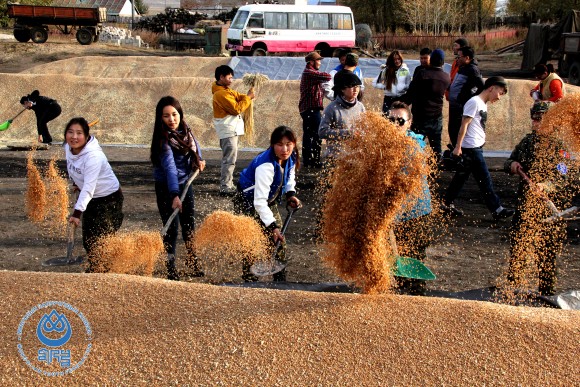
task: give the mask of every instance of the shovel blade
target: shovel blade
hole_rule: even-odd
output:
[[[435,274],[422,262],[414,258],[398,256],[395,265],[393,269],[393,274],[398,277],[402,277],[409,278],[425,280],[432,280],[436,279]]]
[[[8,120],[0,124],[0,131],[2,131],[6,130],[10,127],[11,121],[12,120]]]
[[[251,266],[250,271],[253,275],[260,277],[271,275],[275,274],[283,270],[287,265],[277,260],[271,260],[269,261],[260,261],[255,263]]]

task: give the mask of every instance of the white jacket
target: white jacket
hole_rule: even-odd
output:
[[[69,176],[80,190],[80,194],[76,203],[73,209],[84,212],[89,202],[93,197],[98,198],[107,196],[119,190],[120,186],[119,182],[114,173],[96,138],[91,136],[85,146],[78,155],[73,155],[68,144],[65,145],[65,151],[67,163],[67,168]]]
[[[397,82],[392,84],[391,90],[386,89],[384,81],[386,73],[387,68],[384,68],[380,73],[378,77],[374,79],[372,85],[376,88],[384,90],[384,95],[388,97],[399,97],[405,94],[408,89],[412,79],[411,73],[404,62],[396,72],[396,76]]]

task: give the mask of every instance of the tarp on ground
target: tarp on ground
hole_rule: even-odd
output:
[[[237,78],[241,78],[246,73],[260,73],[266,75],[272,80],[299,80],[305,66],[305,61],[303,57],[273,57],[275,56],[253,57],[233,57],[228,64],[234,71]],[[364,78],[377,78],[381,69],[381,65],[386,64],[384,59],[363,58],[361,57],[358,62]],[[321,71],[328,72],[332,71],[339,63],[338,58],[325,58],[321,63]],[[412,73],[419,64],[419,60],[411,60],[405,59],[405,63],[409,68]],[[444,68],[448,73],[451,67],[449,64],[445,64]]]

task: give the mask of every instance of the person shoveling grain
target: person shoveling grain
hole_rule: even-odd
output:
[[[196,170],[203,171],[206,164],[202,157],[201,148],[198,142],[184,118],[183,110],[179,101],[171,96],[165,96],[160,99],[156,107],[153,133],[150,151],[150,159],[153,165],[157,205],[163,224],[168,222],[174,210],[179,209],[179,215],[173,219],[163,239],[167,255],[166,265],[167,269],[167,278],[171,280],[179,280],[175,262],[176,247],[178,232],[178,221],[181,225],[182,236],[187,248],[187,256],[186,263],[192,268],[194,277],[200,277],[204,275],[190,242],[194,231],[194,194],[191,185],[187,184],[189,176]],[[185,192],[182,202],[179,194]]]
[[[115,233],[121,226],[123,219],[123,196],[119,182],[110,165],[96,138],[90,135],[88,122],[82,116],[70,120],[66,126],[64,133],[66,143],[65,149],[68,173],[73,182],[73,190],[81,191],[74,206],[74,210],[68,221],[75,227],[80,226],[82,214],[82,232],[83,246],[87,252],[88,260],[87,272],[94,272],[98,264],[95,260],[97,256],[93,253],[96,241],[106,235]]]
[[[203,222],[197,229],[191,242],[190,248],[195,251],[203,262],[205,269],[223,277],[228,266],[238,266],[242,261],[251,263],[255,260],[265,259],[269,251],[269,243],[260,226],[252,217],[247,216],[235,215],[225,211],[215,211],[206,217]]]
[[[556,280],[556,260],[563,248],[563,243],[566,238],[566,223],[559,218],[552,222],[541,222],[546,218],[554,214],[546,202],[553,200],[559,206],[569,206],[574,195],[579,196],[580,182],[578,171],[578,162],[571,159],[569,151],[566,145],[572,143],[571,139],[560,139],[555,136],[555,126],[542,124],[542,119],[552,110],[560,110],[567,105],[554,105],[550,102],[536,101],[530,110],[532,122],[532,132],[526,135],[515,148],[504,165],[506,172],[523,176],[518,188],[518,205],[512,221],[509,266],[506,284],[499,283],[502,290],[501,300],[510,303],[514,302],[536,287],[541,295],[554,295]],[[580,121],[580,114],[559,111],[559,115],[568,116]]]
[[[267,238],[272,240],[275,244],[280,241],[281,247],[276,254],[276,261],[286,264],[286,251],[285,239],[280,230],[282,223],[278,208],[278,205],[284,197],[287,205],[296,208],[301,207],[301,202],[296,196],[296,184],[295,175],[300,166],[298,150],[296,146],[297,138],[293,131],[285,126],[278,126],[272,133],[270,139],[270,147],[265,151],[261,153],[241,172],[236,194],[233,199],[235,212],[254,217],[261,225]],[[256,281],[257,277],[250,272],[251,262],[247,258],[243,264],[243,280],[248,281]],[[286,275],[285,268],[273,275],[274,281],[286,281]]]
[[[389,246],[388,235],[399,213],[410,210],[407,205],[414,199],[424,196],[424,179],[429,173],[429,166],[416,140],[376,112],[365,112],[356,123],[353,137],[345,141],[343,155],[337,159],[331,182],[332,187],[327,191],[323,213],[323,258],[344,279],[352,281],[366,293],[377,293],[388,292],[394,285],[392,271],[395,259]]]

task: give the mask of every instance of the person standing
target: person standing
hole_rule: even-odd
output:
[[[80,191],[73,212],[68,221],[78,227],[82,216],[82,234],[83,246],[87,252],[88,267],[87,272],[95,272],[98,257],[94,257],[92,253],[96,242],[104,236],[115,233],[121,226],[124,216],[122,210],[124,197],[120,188],[120,184],[111,167],[96,138],[90,135],[88,122],[82,116],[70,120],[64,130],[66,160],[68,173],[73,182],[74,190]]]
[[[412,78],[410,72],[401,54],[398,50],[395,50],[387,57],[386,64],[378,76],[373,82],[373,87],[384,90],[384,95],[382,111],[385,116],[387,115],[391,105],[394,101],[401,100],[403,96],[408,90]]]
[[[450,73],[450,79],[451,83],[452,83],[458,71],[460,66],[459,59],[459,49],[465,47],[469,47],[468,41],[464,38],[460,38],[455,40],[452,46],[452,50],[454,55],[454,60],[452,63]],[[448,93],[446,93],[446,97],[448,100]]]
[[[219,139],[222,152],[220,183],[220,196],[233,196],[236,191],[233,181],[233,175],[237,158],[239,136],[244,134],[244,122],[241,115],[250,105],[255,96],[253,87],[250,88],[247,94],[243,94],[233,90],[230,87],[233,81],[234,71],[230,66],[222,65],[216,68],[215,73],[215,81],[212,86],[213,102],[213,122]]]
[[[415,68],[413,74],[412,80],[414,80],[417,74],[422,70],[429,67],[430,65],[430,57],[433,51],[429,48],[424,48],[420,50],[420,55],[419,57],[420,65]]]
[[[448,129],[451,145],[455,147],[457,138],[462,121],[463,113],[463,107],[468,100],[481,91],[484,83],[479,69],[474,58],[475,54],[473,49],[469,47],[463,47],[458,49],[459,57],[458,56],[459,69],[449,88],[449,106]]]
[[[323,99],[324,93],[323,84],[333,79],[330,74],[325,72],[319,71],[323,57],[316,52],[312,52],[305,56],[306,66],[301,76],[300,85],[300,92],[299,109],[303,122],[303,135],[302,148],[303,166],[308,167],[321,168],[321,140],[318,135],[318,130],[321,119],[321,112],[323,109]]]
[[[355,74],[361,81],[360,89],[357,97],[360,102],[362,100],[362,96],[364,92],[364,84],[362,72],[361,68],[358,66],[359,60],[359,56],[347,50],[343,50],[339,55],[340,64],[337,66],[329,73],[332,77],[330,81],[323,84],[324,91],[325,97],[332,101],[335,99],[335,94],[333,90],[334,86],[334,79],[336,74],[343,71],[347,71]]]
[[[556,261],[563,248],[563,244],[566,238],[566,223],[562,219],[547,223],[541,221],[553,215],[541,198],[550,195],[560,208],[568,208],[572,202],[567,197],[570,191],[578,192],[578,187],[570,188],[574,185],[578,185],[578,171],[573,168],[569,153],[562,142],[553,137],[552,129],[541,128],[541,119],[553,103],[544,101],[536,101],[530,110],[532,122],[532,132],[526,135],[516,146],[504,165],[504,170],[508,173],[517,175],[522,171],[530,176],[532,180],[538,179],[542,182],[533,186],[521,179],[517,192],[518,204],[512,220],[510,234],[510,256],[508,274],[508,282],[517,287],[522,286],[522,278],[525,262],[530,257],[535,257],[538,270],[538,289],[541,295],[548,296],[553,295],[556,281]],[[533,238],[533,243],[526,243],[529,238]]]
[[[297,208],[301,207],[301,201],[296,197],[295,180],[296,172],[300,166],[295,134],[291,129],[285,126],[279,126],[272,132],[270,140],[270,147],[253,159],[249,166],[241,172],[236,194],[233,199],[235,212],[254,217],[260,223],[265,234],[275,245],[278,240],[282,246],[276,253],[278,261],[286,263],[286,248],[285,239],[281,232],[282,222],[278,208],[278,204],[285,198],[287,206]],[[259,279],[251,273],[249,261],[244,260],[242,278],[247,282],[256,281]],[[272,275],[274,281],[286,281],[286,269]]]
[[[47,123],[56,118],[61,114],[62,110],[56,100],[43,96],[41,96],[38,90],[34,90],[33,92],[26,96],[21,97],[20,102],[26,109],[30,109],[34,111],[37,119],[37,125],[38,141],[47,144],[52,144],[52,137],[49,132]]]
[[[489,171],[483,155],[483,147],[486,141],[487,103],[494,103],[507,93],[507,84],[503,77],[493,77],[487,79],[481,93],[471,98],[465,105],[462,122],[453,153],[455,157],[463,156],[465,167],[457,170],[451,182],[444,195],[442,207],[443,211],[453,216],[460,216],[464,213],[455,207],[453,203],[458,196],[469,177],[473,173],[486,206],[495,220],[507,218],[513,215],[514,210],[503,207],[498,196],[494,191],[493,185]]]
[[[546,65],[538,64],[534,68],[533,74],[540,82],[530,91],[530,95],[535,100],[557,102],[565,95],[565,91],[562,79],[554,72],[549,71]]]
[[[429,66],[415,73],[407,93],[404,99],[408,104],[412,104],[413,122],[412,128],[414,132],[424,135],[429,141],[430,145],[438,160],[441,156],[442,112],[444,94],[450,83],[450,76],[443,70],[444,58],[444,52],[440,49],[436,49],[431,53]]]
[[[186,262],[193,270],[193,276],[199,277],[204,276],[191,245],[194,228],[194,194],[190,184],[182,202],[180,198],[189,177],[195,170],[203,171],[206,163],[203,159],[200,146],[184,119],[183,110],[178,100],[171,96],[165,96],[160,99],[156,107],[153,133],[150,151],[150,157],[153,167],[157,205],[163,224],[166,224],[175,209],[179,209],[179,214],[172,222],[164,238],[164,244],[167,255],[166,263],[169,280],[180,280],[175,263],[175,259],[178,230],[178,221],[181,225],[182,236],[186,246],[188,256]]]

